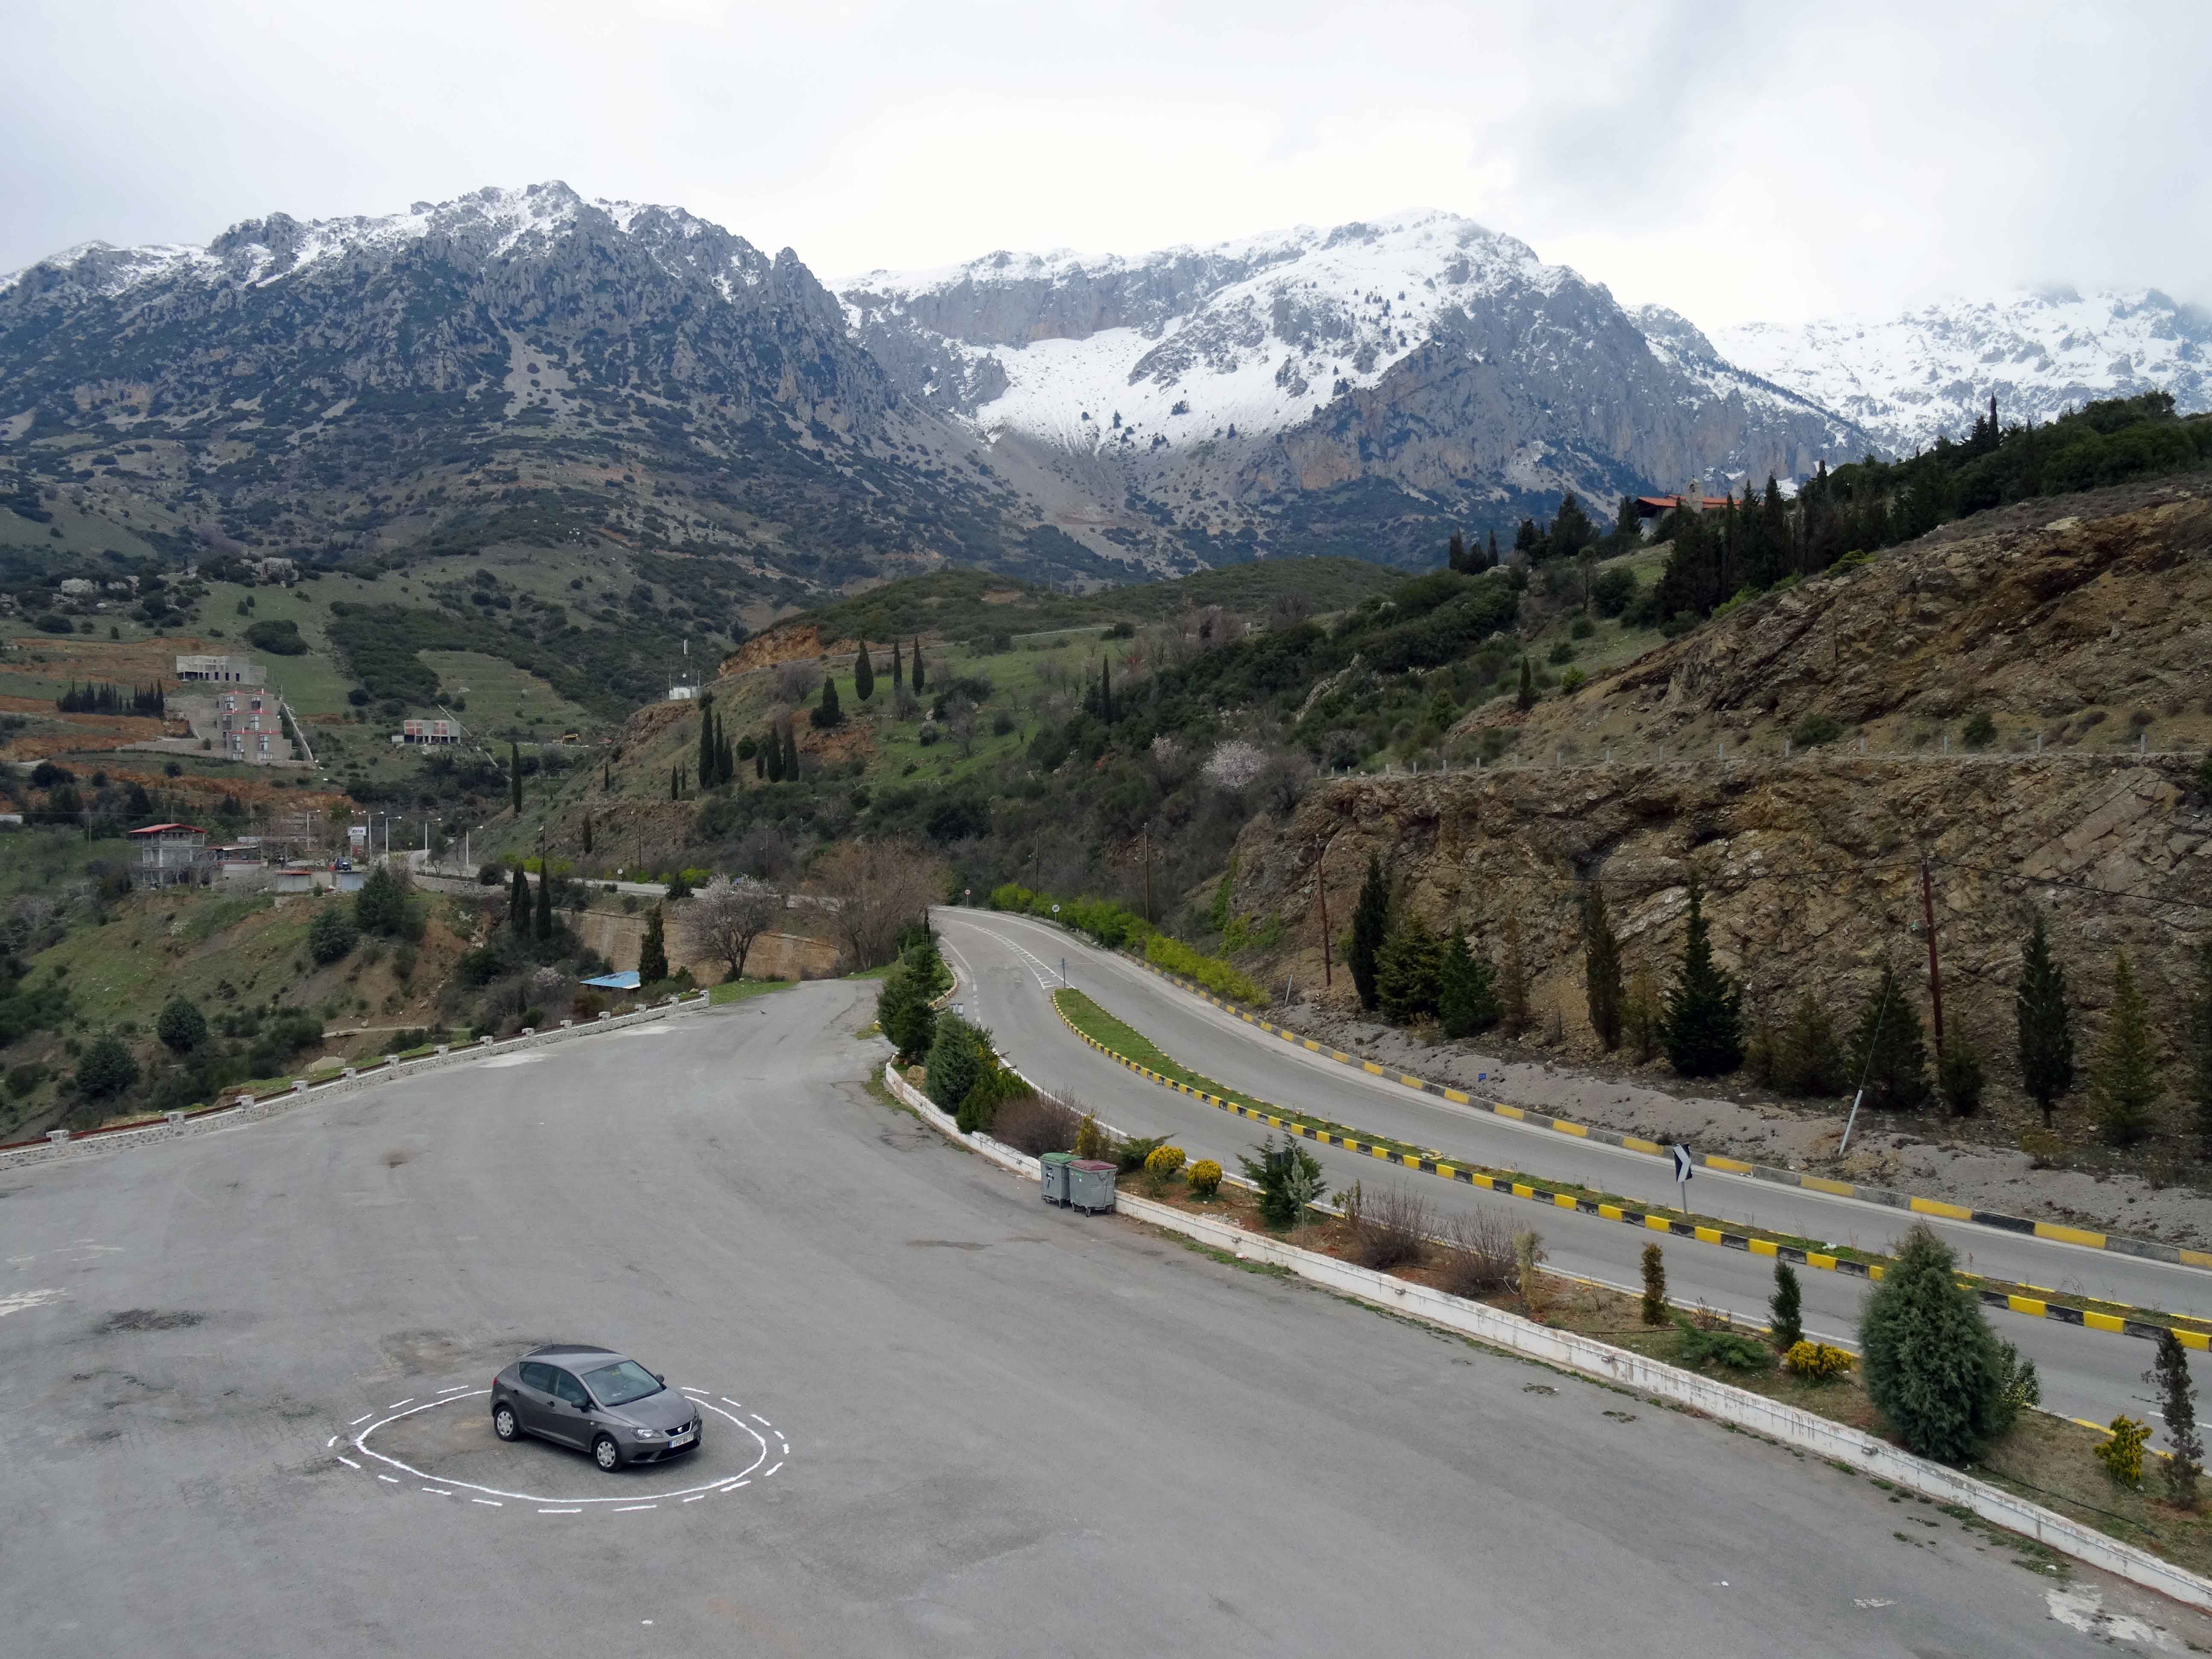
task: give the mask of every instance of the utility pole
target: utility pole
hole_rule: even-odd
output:
[[[1932,899],[1932,880],[1929,859],[1923,854],[1921,862],[1923,907],[1923,921],[1926,932],[1933,1031],[1938,1063],[1944,1051],[1943,1017],[1936,935]]]
[[[1343,833],[1341,826],[1324,841],[1316,864],[1316,889],[1319,905],[1325,989],[1333,987],[1331,957],[1330,931],[1326,902],[1325,863],[1327,853],[1337,835]]]
[[[1148,925],[1154,924],[1152,878],[1151,837],[1149,828],[1145,832],[1144,845],[1145,912]]]

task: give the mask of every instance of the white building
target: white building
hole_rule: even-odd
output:
[[[258,685],[263,678],[251,657],[214,654],[179,654],[175,659],[175,678],[181,681],[215,682]]]

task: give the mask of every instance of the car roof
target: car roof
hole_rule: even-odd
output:
[[[618,1360],[627,1357],[616,1351],[595,1345],[578,1343],[556,1343],[543,1346],[521,1357],[532,1361],[588,1360]]]

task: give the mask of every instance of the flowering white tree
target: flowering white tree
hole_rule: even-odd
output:
[[[779,920],[784,905],[781,896],[756,883],[734,884],[726,877],[716,876],[678,913],[677,922],[681,937],[693,957],[722,960],[728,967],[730,980],[740,979],[751,945]]]
[[[1242,790],[1258,778],[1267,765],[1267,757],[1264,750],[1249,740],[1237,739],[1216,746],[1203,769],[1207,781],[1229,791]]]

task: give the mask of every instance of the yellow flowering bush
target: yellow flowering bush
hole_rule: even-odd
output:
[[[1182,1168],[1187,1158],[1183,1148],[1170,1145],[1164,1145],[1153,1149],[1146,1158],[1144,1167],[1147,1176],[1163,1180],[1171,1176]]]
[[[2095,1449],[2095,1454],[2116,1485],[2131,1489],[2139,1488],[2142,1483],[2144,1448],[2152,1431],[2148,1425],[2124,1415],[2117,1416],[2110,1425],[2112,1438]]]
[[[1829,1345],[1809,1340],[1800,1340],[1789,1349],[1783,1358],[1786,1370],[1808,1382],[1823,1382],[1850,1371],[1854,1360],[1849,1352]]]
[[[1212,1198],[1217,1193],[1223,1177],[1223,1170],[1218,1163],[1210,1158],[1202,1158],[1189,1166],[1187,1177],[1189,1188],[1194,1195],[1203,1198]]]

